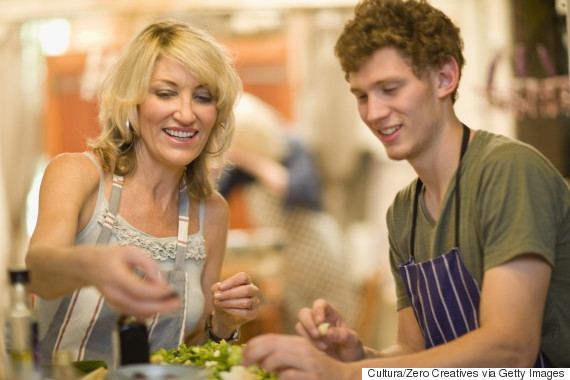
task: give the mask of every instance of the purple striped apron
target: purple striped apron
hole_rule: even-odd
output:
[[[112,333],[120,314],[111,308],[100,293],[92,287],[76,289],[72,294],[64,297],[45,336],[40,343],[42,357],[46,364],[51,363],[52,357],[55,352],[62,348],[69,350],[66,340],[80,341],[77,347],[73,347],[72,353],[75,360],[102,360],[106,362],[109,368],[115,367],[115,360],[112,348]],[[176,248],[176,255],[173,269],[161,272],[162,277],[170,283],[181,299],[182,303],[179,309],[167,314],[157,315],[147,321],[151,352],[163,348],[175,348],[184,341],[185,333],[186,305],[186,292],[187,280],[184,264],[188,241],[189,201],[187,188],[184,183],[180,188],[179,209],[178,238]],[[97,241],[97,245],[107,245],[112,234],[112,227],[117,216],[122,187],[123,177],[114,175],[109,207],[103,223],[102,229]],[[76,320],[83,320],[88,317],[90,321],[85,329],[79,333],[68,328]]]
[[[460,200],[459,193],[459,167],[456,174],[456,181],[455,200],[456,204],[455,217],[455,247],[450,252],[427,261],[416,263],[414,255],[416,222],[418,210],[418,204],[423,184],[418,177],[414,196],[413,215],[410,244],[410,259],[398,267],[409,300],[423,335],[426,349],[451,341],[479,327],[479,317],[478,312],[480,300],[480,287],[468,271],[461,258],[459,247]],[[469,137],[469,128],[463,125],[463,136],[460,157],[460,162],[467,148]],[[534,367],[550,367],[549,363],[544,355],[540,354]]]

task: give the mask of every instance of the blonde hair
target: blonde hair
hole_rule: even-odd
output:
[[[211,93],[216,103],[217,119],[203,151],[194,161],[187,165],[185,173],[189,193],[198,198],[203,198],[212,194],[216,188],[210,169],[223,166],[223,153],[229,148],[234,130],[234,121],[233,108],[242,89],[242,85],[228,50],[204,30],[196,26],[177,21],[161,21],[148,26],[132,39],[106,77],[98,93],[99,109],[99,121],[102,127],[100,136],[87,143],[102,160],[104,170],[120,175],[127,176],[135,169],[136,159],[134,146],[140,138],[140,132],[138,120],[138,106],[144,99],[148,91],[155,63],[161,58],[168,58],[177,61],[202,82]]]

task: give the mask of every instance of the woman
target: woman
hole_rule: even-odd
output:
[[[224,255],[228,223],[228,205],[215,189],[215,183],[210,175],[212,167],[220,165],[234,129],[233,106],[241,90],[241,83],[224,48],[203,30],[180,22],[170,21],[151,24],[132,40],[104,80],[99,95],[101,135],[89,143],[90,153],[66,153],[55,158],[47,167],[41,187],[38,219],[26,259],[31,275],[31,291],[38,296],[41,348],[44,361],[49,362],[56,350],[72,350],[76,360],[99,359],[112,366],[111,332],[119,313],[147,319],[151,350],[177,347],[179,343],[200,344],[210,339],[235,338],[240,325],[256,317],[258,312],[258,289],[244,272],[218,282]]]

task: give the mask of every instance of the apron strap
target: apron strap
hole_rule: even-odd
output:
[[[459,236],[460,214],[460,176],[461,162],[467,148],[469,140],[470,135],[470,131],[468,127],[463,123],[463,135],[460,156],[459,165],[456,174],[456,183],[455,198],[456,202],[455,225],[455,247],[459,248]]]
[[[174,265],[176,270],[184,270],[184,264],[188,242],[189,211],[189,197],[187,187],[185,181],[181,187],[179,195],[179,213],[178,234],[176,250],[176,256]]]
[[[415,238],[416,224],[418,209],[419,196],[423,185],[423,183],[419,177],[418,177],[415,190],[413,209],[413,214],[412,218],[413,222],[411,231],[410,248],[410,255],[412,261],[415,257]]]
[[[103,227],[97,241],[97,245],[107,245],[109,241],[112,234],[112,227],[116,219],[118,212],[119,205],[123,184],[123,176],[114,175],[109,206],[103,222]]]

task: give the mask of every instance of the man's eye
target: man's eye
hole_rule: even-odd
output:
[[[355,94],[355,98],[356,98],[358,103],[362,103],[367,101],[367,96],[364,94]]]

